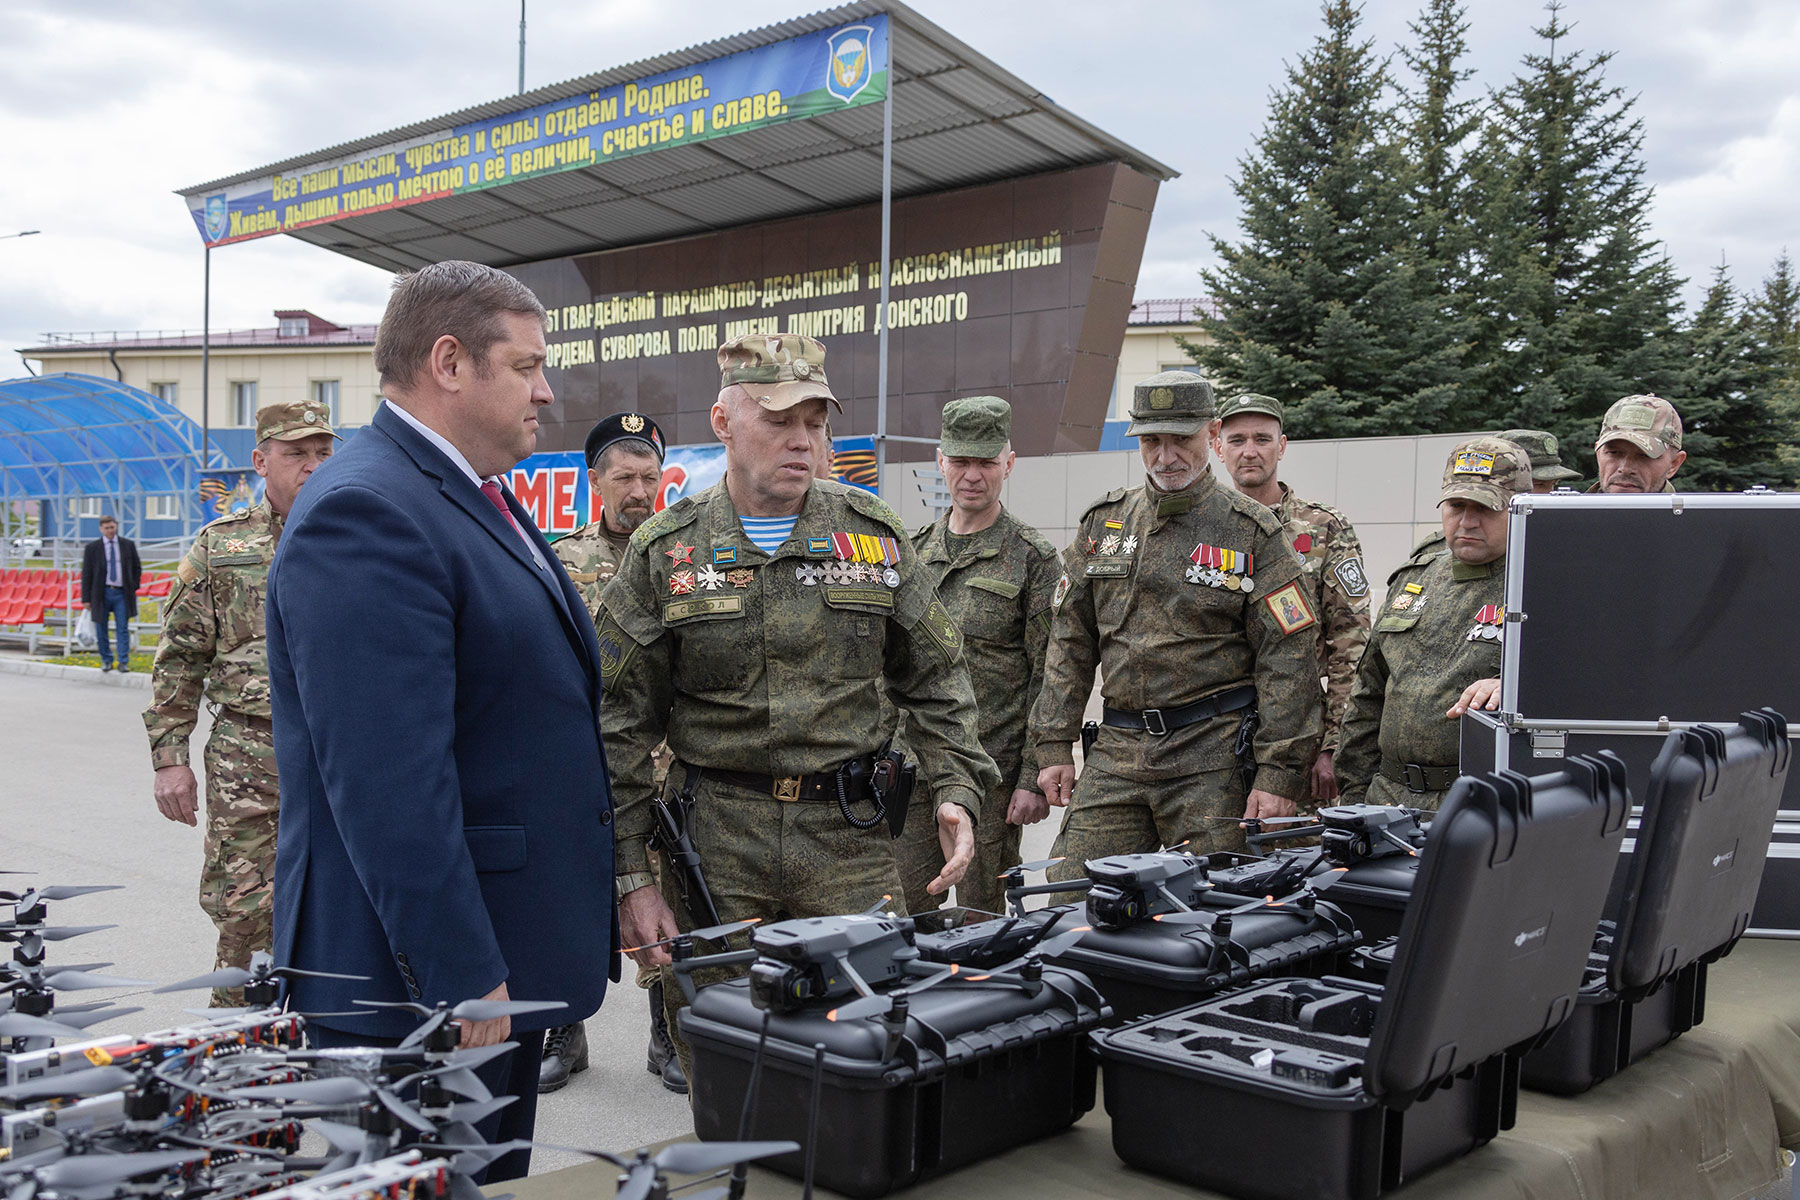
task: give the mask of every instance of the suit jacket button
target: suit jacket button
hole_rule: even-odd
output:
[[[610,809],[606,809],[601,812],[599,819],[602,825],[609,825],[612,821],[613,815]]]

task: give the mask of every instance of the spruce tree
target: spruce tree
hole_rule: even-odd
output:
[[[1800,484],[1800,281],[1796,280],[1790,257],[1784,247],[1760,293],[1747,305],[1747,317],[1756,337],[1766,375],[1764,383],[1771,422],[1779,444],[1776,449],[1781,486],[1790,488]]]
[[[1466,6],[1458,0],[1429,0],[1425,9],[1408,27],[1416,40],[1413,46],[1400,48],[1414,81],[1403,98],[1404,136],[1412,217],[1421,259],[1431,273],[1447,312],[1459,312],[1470,280],[1471,212],[1476,203],[1467,169],[1471,142],[1483,123],[1480,101],[1460,91],[1475,72],[1462,65],[1467,49]]]
[[[1779,454],[1782,439],[1770,406],[1773,376],[1769,351],[1730,279],[1726,265],[1716,267],[1705,300],[1689,328],[1685,388],[1672,398],[1683,418],[1686,460],[1677,485],[1693,491],[1736,491],[1758,484],[1773,486],[1782,481]]]
[[[1199,321],[1215,341],[1187,348],[1225,390],[1266,392],[1286,403],[1289,434],[1311,437],[1434,431],[1444,427],[1454,400],[1463,348],[1438,319],[1432,282],[1413,245],[1406,163],[1398,139],[1386,66],[1358,34],[1361,8],[1347,0],[1325,0],[1323,31],[1272,97],[1269,119],[1232,185],[1242,205],[1240,242],[1210,238],[1222,266],[1202,273],[1219,312]]]
[[[1552,1],[1548,24],[1536,29],[1544,48],[1525,57],[1522,72],[1492,100],[1473,170],[1482,199],[1477,236],[1475,375],[1466,427],[1525,426],[1552,430],[1589,470],[1598,422],[1613,401],[1633,393],[1678,394],[1685,370],[1676,323],[1679,280],[1648,228],[1651,190],[1644,181],[1642,122],[1634,115],[1635,100],[1605,80],[1609,55],[1568,52],[1560,4]]]

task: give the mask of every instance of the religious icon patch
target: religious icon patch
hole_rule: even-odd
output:
[[[1284,635],[1290,635],[1316,624],[1316,619],[1298,582],[1294,581],[1265,597],[1263,602],[1267,607]]]

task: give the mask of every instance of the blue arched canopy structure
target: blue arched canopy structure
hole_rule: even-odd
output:
[[[202,461],[202,427],[171,405],[150,393],[107,379],[72,372],[0,381],[0,503],[9,513],[18,501],[42,503],[41,530],[45,537],[76,538],[91,535],[100,509],[116,514],[127,536],[155,540],[188,538],[218,511],[198,489],[202,477],[233,473],[226,458],[215,450]]]

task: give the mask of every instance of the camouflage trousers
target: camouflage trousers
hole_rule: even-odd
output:
[[[205,749],[206,803],[203,862],[198,902],[218,929],[215,968],[248,966],[252,952],[272,948],[272,892],[279,810],[279,793],[272,737],[266,718],[246,718],[229,710],[219,711]],[[214,989],[211,1002],[214,1007],[241,1005],[240,989]]]
[[[845,822],[835,803],[806,801],[782,802],[769,795],[703,776],[697,790],[690,832],[721,921],[759,918],[764,922],[860,912],[888,898],[897,912],[902,894],[892,840],[885,824],[859,831]],[[669,1026],[684,1072],[693,1080],[692,1052],[680,1032],[678,1014],[688,1003],[674,972],[664,967],[663,1000]],[[683,931],[697,927],[680,901],[677,882],[665,863],[660,888]],[[693,983],[703,986],[747,974],[747,966],[693,971]],[[700,954],[744,947],[748,934],[731,937],[729,946],[699,944]],[[668,795],[678,790],[686,770],[677,762],[664,789]]]
[[[1049,868],[1047,879],[1060,880],[1084,878],[1087,860],[1117,854],[1145,852],[1185,842],[1189,851],[1197,854],[1246,849],[1245,830],[1231,818],[1242,818],[1245,800],[1237,768],[1212,770],[1156,782],[1133,781],[1090,764],[1080,775],[1051,854],[1066,860]]]
[[[998,875],[1020,862],[1021,827],[1005,822],[1013,788],[1003,783],[989,792],[982,802],[975,831],[975,855],[962,881],[954,886],[957,904],[989,912],[1003,912],[1004,887]],[[922,783],[915,794],[902,837],[894,842],[907,912],[916,914],[941,907],[947,897],[930,895],[926,888],[945,866],[935,816],[936,806]]]

